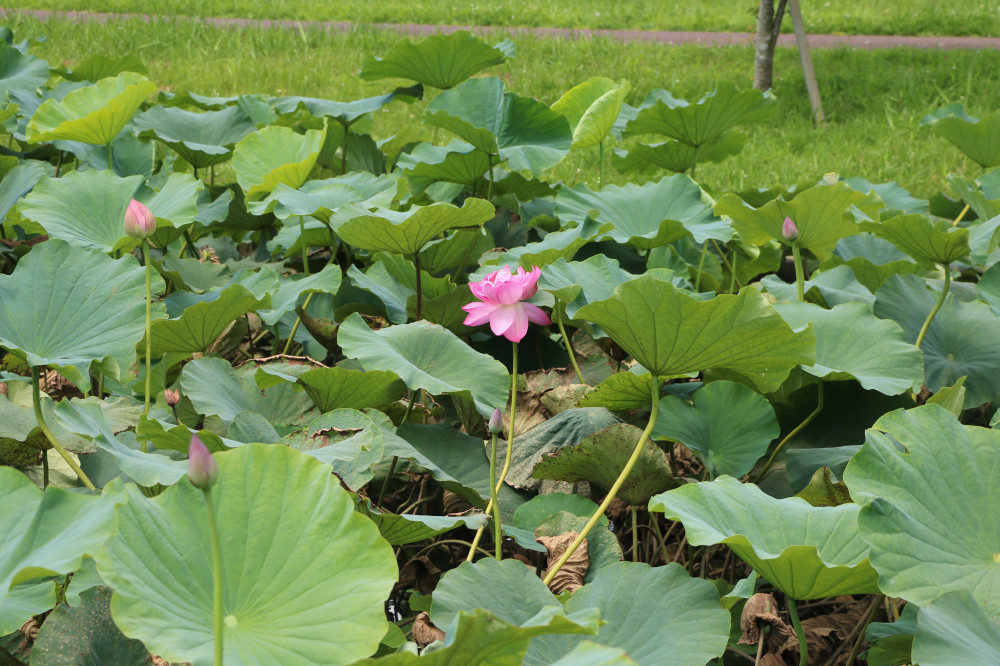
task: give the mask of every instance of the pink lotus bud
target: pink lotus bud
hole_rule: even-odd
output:
[[[124,218],[124,226],[125,232],[128,236],[139,239],[145,239],[152,235],[156,229],[156,225],[155,218],[149,209],[139,201],[132,199],[128,205]]]
[[[781,232],[783,237],[786,241],[795,241],[798,237],[799,232],[795,223],[788,217],[786,217],[783,223]]]
[[[197,435],[193,435],[190,443],[188,457],[189,457],[188,478],[194,486],[204,491],[208,491],[218,478],[218,467],[211,454]]]
[[[501,433],[503,428],[503,416],[500,408],[497,408],[489,420],[488,425],[489,431],[495,435]]]
[[[165,397],[167,405],[173,407],[179,403],[180,399],[180,395],[178,391],[171,389],[165,389]]]

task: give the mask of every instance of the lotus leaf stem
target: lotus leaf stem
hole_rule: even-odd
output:
[[[486,200],[489,201],[491,200],[494,187],[494,179],[495,179],[493,167],[493,155],[491,154],[488,156],[489,166],[488,170],[489,178],[487,196]]]
[[[804,271],[801,252],[797,241],[792,241],[792,247],[794,264],[796,281],[797,300],[804,301]]]
[[[564,342],[569,358],[571,365],[580,384],[585,384],[585,382],[578,364],[576,360],[574,351],[569,337],[566,332],[562,319],[562,311],[557,307],[553,308],[556,318],[556,323]]]
[[[970,208],[970,204],[967,203],[960,213],[952,223],[952,227],[957,227],[959,223],[963,220]]]
[[[422,296],[421,273],[421,268],[418,249],[413,255],[415,267],[416,304],[415,319],[417,321],[421,320],[422,314]]]
[[[700,291],[701,276],[708,249],[707,241],[703,245],[695,279],[694,289],[696,293]]]
[[[630,506],[631,512],[632,534],[632,560],[635,564],[639,561],[638,556],[638,526],[637,509],[635,505]]]
[[[77,462],[59,442],[47,425],[43,416],[41,408],[39,381],[39,369],[34,365],[31,369],[32,375],[32,399],[35,416],[39,427],[51,445],[78,476],[82,483],[90,490],[96,490],[95,486]]]
[[[733,292],[733,283],[737,283],[735,272],[735,253],[733,263],[731,263],[722,248],[715,239],[710,239],[711,242],[720,256],[722,262],[731,273],[731,281],[730,292]],[[742,284],[740,284],[741,288]]]
[[[282,355],[287,355],[294,339],[294,335],[296,334],[297,330],[301,323],[301,316],[297,316],[285,345],[282,351]],[[310,303],[315,292],[310,292],[307,296],[305,301],[302,307],[303,311],[307,308]]]
[[[800,621],[795,601],[791,598],[787,597],[788,612],[799,642],[800,654],[799,666],[808,666],[808,647],[804,631]]]
[[[497,438],[496,433],[491,433],[490,479],[491,500],[493,512],[495,551],[495,557],[498,561],[502,559],[502,546],[501,519],[497,494],[497,488],[494,482],[496,478]]]
[[[598,145],[599,145],[598,177],[599,190],[603,188],[603,174],[604,152],[604,138],[602,138]]]
[[[148,419],[151,397],[151,322],[152,280],[150,254],[150,245],[148,239],[144,239],[143,244],[145,263],[145,336],[146,340],[145,351],[145,367],[146,373],[145,380],[143,417]],[[140,443],[141,451],[145,453],[148,446],[144,438]]]
[[[916,348],[920,348],[931,323],[936,315],[943,305],[950,289],[950,284],[951,278],[949,264],[944,264],[944,274],[945,272],[944,284],[939,298],[934,307],[928,315],[920,330],[915,343]]]
[[[211,544],[213,573],[214,662],[215,666],[222,666],[223,662],[224,629],[223,606],[223,574],[220,538],[211,497],[211,488],[209,487],[203,491],[206,504]]]
[[[543,581],[548,586],[555,576],[572,556],[596,525],[608,508],[636,464],[656,424],[658,411],[660,391],[660,382],[658,374],[654,372],[650,374],[651,396],[651,410],[648,422],[640,437],[630,458],[610,489],[606,497],[576,538],[549,571]]]
[[[814,420],[823,409],[824,401],[823,385],[821,381],[817,385],[817,404],[815,409],[797,426],[782,439],[777,446],[768,459],[764,467],[757,475],[752,482],[758,484],[770,468],[777,456],[787,443],[798,434]]]

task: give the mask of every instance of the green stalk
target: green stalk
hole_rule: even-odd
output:
[[[797,241],[793,241],[792,244],[793,256],[796,279],[797,300],[804,301],[804,271],[800,249]]]
[[[615,498],[619,490],[635,466],[645,445],[649,439],[657,420],[660,389],[660,379],[654,372],[650,379],[651,389],[651,413],[646,427],[642,433],[630,458],[609,491],[607,496],[592,516],[579,535],[570,545],[544,578],[544,584],[549,585],[559,571],[566,563],[596,525]]]
[[[488,168],[489,177],[487,197],[487,201],[490,201],[492,197],[492,193],[494,186],[494,176],[492,159],[493,155],[489,155],[489,170]]]
[[[145,356],[146,373],[143,417],[148,419],[151,397],[151,303],[152,297],[151,284],[152,278],[151,273],[150,248],[148,239],[144,239],[145,273],[145,295],[146,299],[145,320],[145,335],[146,339]],[[144,438],[140,443],[142,453],[146,452],[147,444]]]
[[[222,666],[223,662],[224,621],[223,614],[223,575],[220,538],[211,498],[211,490],[208,488],[203,491],[205,496],[212,553],[213,579],[214,634],[214,666]]]
[[[708,249],[708,244],[704,242],[699,262],[695,279],[694,289],[696,293],[700,291],[700,283],[703,267],[707,253]]]
[[[110,171],[114,172],[113,163],[112,147],[110,141],[107,145],[107,151],[108,167]]]
[[[603,189],[603,173],[604,151],[604,140],[603,137],[599,143],[599,150],[598,173],[599,189]]]
[[[638,528],[637,509],[635,505],[630,506],[631,512],[632,534],[632,560],[635,564],[639,561],[638,556],[638,547],[639,543],[638,536]]]
[[[39,369],[34,365],[31,369],[32,375],[32,398],[34,411],[37,423],[50,444],[73,470],[85,486],[91,490],[96,490],[95,486],[79,465],[58,441],[45,422],[41,409],[39,379]]]
[[[936,304],[927,317],[920,330],[915,343],[916,348],[920,348],[922,343],[931,323],[938,312],[941,308],[950,290],[950,273],[949,264],[944,264],[945,277],[942,292]]]
[[[495,557],[498,561],[502,559],[502,548],[501,519],[497,495],[497,488],[494,483],[495,479],[497,450],[497,437],[496,433],[491,433],[491,440],[490,472],[491,486],[491,501],[493,508],[494,527],[495,535]]]
[[[817,383],[817,406],[804,420],[783,438],[769,457],[764,467],[757,475],[752,482],[758,484],[770,468],[779,453],[789,441],[797,435],[815,419],[823,409],[824,403],[823,382]]]
[[[553,308],[556,317],[556,322],[559,330],[564,342],[569,358],[572,367],[580,384],[585,384],[581,371],[575,357],[575,353],[571,344],[570,339],[566,332],[562,319],[562,312],[560,308],[557,307]]]
[[[413,255],[415,267],[416,306],[415,313],[415,320],[420,321],[422,314],[422,296],[421,273],[421,268],[418,249]]]
[[[297,329],[301,323],[301,317],[297,317],[282,352],[283,356],[287,354],[293,341]],[[304,312],[310,303],[315,292],[310,292],[307,296],[302,308]]]
[[[808,666],[808,649],[805,634],[799,618],[795,602],[792,598],[787,598],[788,612],[799,641],[800,653],[800,657],[799,666]]]

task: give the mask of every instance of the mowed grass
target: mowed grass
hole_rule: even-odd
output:
[[[497,0],[270,0],[167,0],[153,4],[131,0],[7,0],[7,8],[22,8],[147,14],[308,20],[312,21],[401,22],[432,24],[659,30],[730,31],[744,32],[754,30],[757,0]],[[963,35],[994,36],[1000,34],[1000,3],[977,0],[801,0],[806,30],[818,33],[918,35]],[[791,20],[787,20],[783,30],[791,31]]]
[[[890,50],[886,51],[817,51],[813,54],[828,119],[827,126],[814,130],[797,52],[780,48],[776,56],[774,92],[779,101],[778,112],[769,123],[745,127],[751,138],[742,153],[719,164],[699,165],[697,180],[712,191],[765,188],[815,180],[828,171],[877,182],[895,181],[922,198],[942,190],[948,172],[973,175],[979,171],[945,140],[918,125],[925,113],[953,102],[963,102],[970,113],[981,114],[994,109],[1000,99],[1000,53],[993,51]],[[388,91],[400,81],[363,82],[357,75],[364,57],[384,54],[399,37],[394,32],[361,29],[348,33],[314,30],[212,28],[190,21],[114,21],[104,25],[13,16],[8,21],[18,39],[44,37],[31,51],[54,65],[73,63],[94,52],[114,57],[134,53],[146,62],[151,78],[163,90],[218,95],[250,93],[311,96],[347,101]],[[626,44],[604,39],[556,40],[517,35],[517,58],[487,71],[503,78],[509,90],[551,104],[567,89],[595,75],[631,81],[630,103],[637,104],[654,88],[663,87],[680,96],[693,100],[724,80],[750,87],[753,55],[749,48]],[[392,104],[376,114],[373,135],[384,139],[418,122],[432,92],[423,101],[410,105]],[[573,153],[546,177],[597,185],[597,148]],[[627,179],[605,167],[605,182],[623,183]]]

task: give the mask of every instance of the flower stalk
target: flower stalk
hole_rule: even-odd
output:
[[[96,490],[96,487],[77,462],[59,442],[47,425],[41,409],[40,392],[40,374],[38,366],[33,366],[31,370],[32,386],[32,399],[35,416],[39,427],[51,445],[71,468],[85,486],[91,490]]]
[[[223,666],[224,644],[223,583],[223,572],[220,537],[211,494],[211,488],[217,480],[219,472],[217,464],[205,445],[197,435],[193,435],[189,447],[188,478],[192,485],[203,492],[206,507],[212,558],[213,582],[213,610],[214,666]]]
[[[943,264],[945,277],[944,282],[940,297],[931,311],[925,320],[918,334],[915,344],[916,348],[920,348],[932,321],[943,305],[950,290],[950,284],[951,278],[949,264]]]

